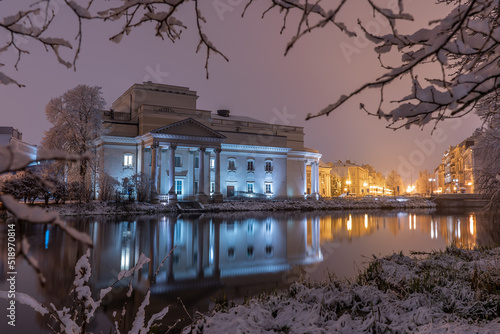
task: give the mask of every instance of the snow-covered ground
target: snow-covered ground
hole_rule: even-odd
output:
[[[162,214],[174,213],[178,210],[176,207],[160,204],[138,203],[121,203],[117,204],[110,202],[105,202],[93,201],[95,202],[77,204],[79,203],[51,204],[45,209],[48,211],[54,211],[63,216],[80,215],[118,215],[141,214],[155,214],[164,213]]]
[[[204,204],[202,211],[209,212],[244,211],[290,211],[343,210],[372,209],[376,210],[385,209],[398,209],[435,208],[436,204],[429,200],[419,197],[382,197],[378,198],[349,199],[341,198],[314,200],[303,200],[299,199],[281,200],[250,200],[252,199],[226,201],[222,203],[210,204]],[[63,216],[74,215],[116,215],[139,214],[159,214],[180,213],[178,206],[171,206],[164,204],[134,203],[119,203],[94,201],[89,203],[82,203],[50,204],[44,211],[54,211]]]
[[[203,316],[192,325],[183,330],[183,334],[192,333],[464,333],[500,333],[500,249],[466,250],[449,247],[446,251],[423,255],[406,256],[399,254],[373,260],[365,272],[351,283],[334,278],[322,283],[302,282],[293,284],[287,291],[253,297],[242,305],[222,309],[207,316]]]
[[[310,211],[319,210],[335,210],[378,209],[403,209],[426,208],[435,208],[436,204],[430,200],[420,197],[372,197],[368,198],[356,198],[350,199],[342,198],[338,198],[315,200],[302,200],[298,199],[284,200],[255,200],[227,201],[223,203],[213,204],[205,204],[204,208],[209,211],[269,211],[292,210]]]

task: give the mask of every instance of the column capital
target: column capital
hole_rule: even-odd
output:
[[[156,141],[154,141],[151,146],[152,149],[155,149],[159,147],[159,143]]]
[[[206,151],[206,148],[205,147],[201,147],[200,146],[199,151],[204,152]]]
[[[216,153],[221,153],[222,149],[221,148],[217,148],[213,151]]]
[[[169,149],[176,150],[177,146],[177,144],[170,144],[169,147]]]

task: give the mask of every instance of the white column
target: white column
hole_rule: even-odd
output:
[[[320,194],[319,188],[320,184],[319,175],[319,162],[316,162],[316,193]]]
[[[198,181],[199,179],[198,188],[198,192],[196,195],[196,199],[201,203],[206,203],[207,201],[207,197],[205,193],[204,194],[205,182],[205,154],[206,148],[200,148],[199,151],[199,176]]]
[[[137,165],[137,169],[136,169],[138,174],[142,173],[144,170],[143,166],[144,156],[143,143],[141,142],[138,146],[138,150]]]
[[[310,175],[311,181],[311,195],[314,194],[315,194],[316,183],[315,174],[316,176],[315,169],[315,161],[311,162],[311,177]]]
[[[169,173],[168,198],[169,204],[175,204],[177,201],[177,197],[175,189],[175,151],[177,146],[172,144],[171,144],[169,148]]]
[[[304,182],[304,190],[303,192],[305,197],[307,194],[307,160],[304,160],[304,176],[303,174]],[[312,174],[311,175],[312,177]]]
[[[157,150],[158,159],[157,164],[157,191],[160,196],[162,194],[161,187],[161,170],[162,162],[161,164],[162,158],[162,149],[160,145]]]
[[[210,195],[210,184],[211,180],[210,163],[210,152],[205,151],[205,175],[204,188],[203,192],[208,196]]]
[[[214,181],[215,185],[214,193],[213,198],[214,196],[214,202],[222,202],[223,198],[221,191],[220,182],[220,157],[221,149],[217,148],[215,151],[215,183]]]
[[[155,204],[159,203],[157,189],[157,157],[157,151],[158,145],[157,143],[153,143],[151,147],[151,157],[152,155],[151,164],[151,183],[150,202],[154,204]]]

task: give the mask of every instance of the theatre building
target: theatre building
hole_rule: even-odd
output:
[[[219,110],[215,112],[196,108],[197,93],[189,88],[146,82],[142,84],[135,84],[122,94],[103,115],[103,124],[107,134],[98,140],[97,151],[103,158],[103,171],[119,180],[141,172],[150,177],[152,186],[151,200],[173,203],[179,201],[220,202],[223,198],[240,197],[267,198],[311,197],[318,198],[319,186],[319,160],[322,155],[315,150],[304,147],[304,133],[302,127],[266,123],[249,117],[237,115],[237,111]],[[308,168],[312,171],[308,192],[306,172]]]

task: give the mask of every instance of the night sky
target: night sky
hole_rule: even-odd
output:
[[[198,41],[191,12],[181,11],[178,16],[189,28],[175,44],[155,37],[152,25],[146,25],[134,31],[117,45],[107,39],[119,30],[119,25],[89,21],[84,26],[84,40],[76,71],[60,65],[53,54],[34,42],[27,42],[24,46],[30,50],[30,55],[23,56],[17,72],[13,67],[17,56],[14,52],[0,53],[0,62],[5,64],[2,71],[27,87],[22,88],[12,85],[0,87],[1,115],[1,126],[13,126],[23,132],[23,140],[37,145],[50,125],[45,118],[44,108],[48,101],[81,83],[101,86],[108,106],[131,85],[145,81],[186,86],[198,92],[198,108],[207,110],[230,109],[232,114],[248,116],[270,123],[304,126],[306,146],[319,150],[325,162],[349,159],[358,164],[368,163],[386,175],[392,169],[399,170],[406,181],[415,180],[420,169],[434,170],[447,147],[458,143],[469,136],[481,123],[475,115],[440,123],[438,131],[431,136],[432,125],[421,128],[394,131],[386,128],[387,122],[367,115],[359,109],[359,103],[377,103],[375,94],[363,94],[330,115],[305,121],[306,114],[317,112],[344,94],[381,73],[378,61],[370,47],[362,40],[351,40],[332,25],[305,37],[283,58],[286,45],[296,28],[297,13],[289,17],[287,30],[280,36],[282,21],[277,11],[270,12],[264,19],[260,19],[264,7],[262,2],[252,5],[243,19],[240,15],[246,1],[232,1],[232,11],[217,14],[213,1],[202,2],[202,9],[207,20],[205,31],[213,43],[231,60],[227,62],[217,55],[211,57],[209,65],[210,77],[207,81],[204,66],[205,49],[195,53]],[[409,11],[415,13],[418,25],[442,16],[449,8],[436,7],[432,1],[409,1]],[[74,17],[61,10],[50,33],[73,41],[77,31]],[[367,8],[355,1],[342,15],[349,25],[358,17],[378,28],[384,29]],[[3,15],[15,13],[25,1],[8,0],[0,2],[0,11]],[[0,33],[0,47],[8,39]],[[349,55],[341,50],[347,48],[353,52]],[[410,172],[410,165],[415,166],[415,172]]]

